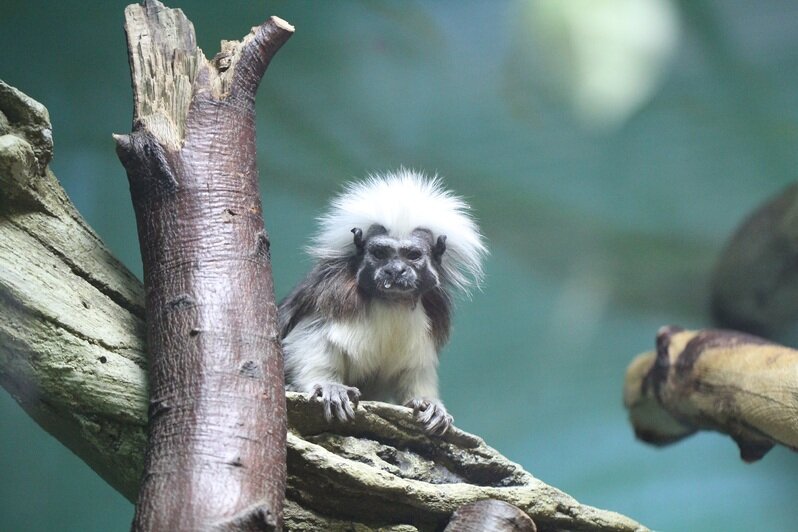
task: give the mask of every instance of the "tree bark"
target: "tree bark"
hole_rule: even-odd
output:
[[[52,137],[48,114],[42,105],[0,81],[0,383],[38,423],[58,438],[110,483],[137,486],[141,476],[140,457],[146,440],[141,414],[146,412],[146,361],[143,288],[138,280],[112,256],[76,210],[47,166],[52,156]],[[100,449],[114,449],[110,454]]]
[[[255,147],[255,92],[270,60],[294,29],[274,16],[239,42],[223,42],[221,52],[209,63],[197,46],[192,25],[179,9],[168,9],[156,0],[127,6],[125,23],[134,95],[133,133],[116,137],[118,154],[128,174],[143,261],[149,365],[149,435],[143,479],[134,520],[134,530],[280,530],[285,484],[285,449],[286,421],[282,361],[269,257],[269,241],[263,225]]]
[[[738,445],[742,459],[748,462],[759,460],[776,444],[798,451],[798,351],[749,335],[732,331],[716,330],[687,331],[676,327],[662,327],[657,336],[657,351],[640,355],[628,366],[623,397],[636,435],[643,441],[656,445],[666,445],[680,440],[700,430],[712,430],[728,434]]]
[[[0,82],[0,383],[41,426],[66,445],[130,501],[136,501],[144,460],[147,411],[147,368],[142,286],[109,252],[81,218],[47,167],[52,149],[49,120],[43,106]],[[535,520],[539,530],[641,531],[646,529],[628,517],[582,505],[568,495],[540,481],[486,445],[481,439],[453,427],[442,440],[423,435],[408,408],[364,401],[353,424],[327,424],[321,405],[300,394],[288,394],[288,497],[284,507],[285,529],[295,531],[442,530],[453,512],[468,502],[491,498],[513,503]]]

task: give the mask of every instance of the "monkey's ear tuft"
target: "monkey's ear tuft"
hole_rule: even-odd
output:
[[[354,242],[355,246],[358,251],[362,251],[364,249],[365,243],[364,243],[362,230],[356,227],[351,229],[354,236]]]
[[[433,259],[440,264],[443,255],[446,250],[446,245],[447,235],[439,235],[435,244],[432,250]]]

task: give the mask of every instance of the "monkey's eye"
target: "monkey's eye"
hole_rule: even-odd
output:
[[[386,246],[375,246],[370,250],[372,255],[376,258],[381,260],[389,258],[391,254],[390,249]]]
[[[413,261],[418,260],[422,257],[422,253],[421,250],[413,248],[413,249],[408,250],[406,253],[406,258]]]

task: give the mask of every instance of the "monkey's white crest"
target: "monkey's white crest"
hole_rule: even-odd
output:
[[[317,259],[334,259],[352,255],[355,249],[351,228],[360,228],[365,232],[374,224],[383,225],[390,235],[397,237],[409,236],[414,229],[423,228],[432,231],[434,240],[441,235],[446,235],[446,250],[442,258],[442,268],[445,276],[454,287],[467,292],[472,285],[478,286],[483,277],[482,260],[487,253],[482,236],[466,202],[443,187],[441,180],[436,176],[430,178],[412,170],[402,168],[397,171],[380,175],[371,175],[363,181],[350,183],[342,193],[332,201],[330,210],[319,219],[319,230],[308,252]]]

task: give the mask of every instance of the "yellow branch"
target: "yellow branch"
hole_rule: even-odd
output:
[[[689,331],[674,327],[662,327],[657,336],[657,351],[643,354],[636,358],[627,369],[624,391],[624,401],[636,434],[642,440],[655,445],[665,445],[681,439],[699,430],[712,430],[728,434],[738,444],[742,460],[757,461],[777,443],[798,451],[798,351],[754,336],[728,330],[709,330]]]

